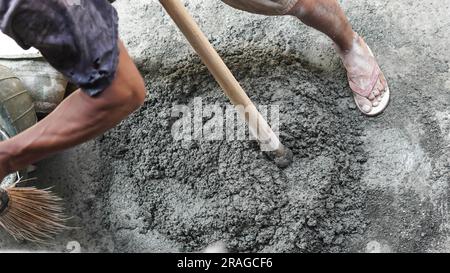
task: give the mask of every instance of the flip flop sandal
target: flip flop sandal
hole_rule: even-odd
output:
[[[373,58],[372,60],[373,64],[373,70],[371,78],[371,83],[366,89],[362,88],[352,81],[350,76],[348,73],[349,85],[352,90],[355,103],[360,111],[365,115],[373,117],[379,115],[385,110],[389,103],[390,99],[390,91],[387,82],[384,81],[386,87],[383,95],[381,100],[377,106],[372,106],[372,110],[369,112],[365,112],[359,104],[357,95],[367,98],[369,97],[381,76],[382,72],[379,66],[376,61],[373,53],[369,46],[366,45],[370,53]],[[360,39],[364,41],[361,37]]]

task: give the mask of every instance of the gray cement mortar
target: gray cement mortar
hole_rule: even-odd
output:
[[[67,213],[74,216],[70,223],[78,228],[59,235],[50,247],[16,242],[1,232],[0,249],[51,251],[67,251],[68,242],[77,242],[84,252],[185,252],[198,251],[217,241],[225,242],[230,251],[291,252],[450,252],[449,226],[450,138],[450,55],[448,51],[450,24],[450,2],[436,0],[414,1],[346,1],[342,4],[356,30],[364,37],[378,57],[392,90],[392,101],[386,113],[376,118],[365,118],[355,109],[346,81],[345,73],[327,38],[292,18],[253,15],[232,9],[218,1],[186,0],[187,6],[250,96],[259,105],[280,105],[281,139],[294,153],[294,163],[285,170],[280,170],[250,141],[174,141],[171,134],[173,104],[192,105],[194,98],[201,97],[206,104],[218,104],[224,109],[229,101],[156,1],[118,0],[115,4],[121,18],[120,33],[146,80],[149,96],[144,106],[116,128],[95,140],[41,162],[38,167],[39,186],[56,185],[55,189],[66,201]]]

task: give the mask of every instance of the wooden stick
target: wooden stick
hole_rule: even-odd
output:
[[[198,54],[211,73],[222,88],[232,103],[240,109],[245,108],[245,111],[239,111],[241,116],[248,123],[250,131],[253,136],[260,144],[262,150],[268,152],[275,152],[277,156],[284,156],[286,152],[284,147],[265,119],[262,116],[216,51],[206,37],[180,0],[160,0],[160,2],[176,24]]]

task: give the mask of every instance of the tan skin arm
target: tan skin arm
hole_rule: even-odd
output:
[[[144,82],[139,72],[127,52],[122,42],[119,42],[120,53],[116,76],[111,85],[98,96],[92,98],[79,89],[66,98],[55,110],[37,124],[14,137],[0,143],[0,181],[9,173],[19,170],[56,152],[78,145],[99,135],[112,128],[143,104],[146,94]]]

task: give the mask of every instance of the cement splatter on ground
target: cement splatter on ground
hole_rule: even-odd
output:
[[[228,8],[218,1],[189,0],[188,7],[254,101],[261,105],[275,104],[281,106],[281,139],[295,152],[294,164],[285,170],[280,170],[258,150],[253,141],[195,141],[188,143],[173,141],[170,128],[174,121],[170,116],[173,104],[186,104],[192,107],[195,97],[201,97],[204,103],[217,103],[223,109],[228,103],[226,97],[188,46],[156,1],[119,0],[115,3],[121,17],[121,34],[145,77],[150,95],[144,107],[115,129],[96,140],[42,162],[38,174],[43,186],[59,183],[55,189],[67,200],[68,213],[75,216],[72,224],[81,227],[56,237],[55,246],[46,249],[62,251],[70,241],[79,241],[82,251],[172,251],[197,251],[218,240],[224,241],[231,251],[324,252],[411,252],[450,251],[449,227],[450,137],[449,41],[449,4],[438,0],[413,1],[406,4],[400,0],[374,2],[363,0],[342,3],[357,31],[364,36],[376,54],[393,90],[392,102],[386,113],[375,119],[362,118],[352,103],[343,70],[328,40],[322,35],[305,27],[292,18],[280,18],[251,15]],[[43,249],[29,244],[18,244],[1,234],[0,249]]]

